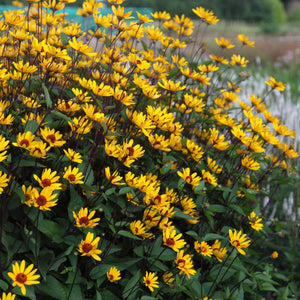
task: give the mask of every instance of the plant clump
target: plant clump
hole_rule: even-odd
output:
[[[294,175],[297,153],[290,142],[296,134],[267,110],[263,100],[275,90],[283,91],[286,86],[272,77],[267,81],[265,95],[249,94],[249,104],[239,98],[241,83],[251,75],[243,71],[249,61],[242,54],[242,48],[255,44],[241,33],[235,42],[224,38],[216,39],[220,51],[217,55],[207,53],[203,39],[206,28],[219,21],[212,11],[197,6],[193,11],[200,25],[195,29],[193,20],[183,15],[171,17],[168,12],[156,12],[149,16],[138,13],[136,18],[122,7],[123,0],[109,0],[113,10],[107,15],[101,15],[101,4],[92,0],[86,0],[77,13],[87,19],[86,27],[68,20],[66,12],[61,12],[70,1],[44,1],[28,1],[28,7],[4,12],[0,22],[0,198],[0,289],[3,293],[1,299],[13,299],[17,295],[30,299],[164,299],[258,299],[270,293],[279,296],[295,293],[294,284],[282,291],[280,284],[294,278],[278,271],[273,259],[282,257],[285,245],[275,245],[279,230],[268,214],[278,187]],[[238,51],[229,60],[223,57],[224,50],[235,47]],[[92,18],[98,27],[90,29],[88,25]]]

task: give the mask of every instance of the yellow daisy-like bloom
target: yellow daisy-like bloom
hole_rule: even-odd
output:
[[[230,40],[226,39],[225,40],[222,36],[219,41],[218,37],[217,39],[216,37],[215,40],[218,46],[222,48],[229,49],[233,48],[234,47],[235,47]]]
[[[68,166],[70,167],[65,167],[64,172],[63,178],[64,178],[70,182],[72,184],[82,184],[85,182],[82,179],[84,178],[84,174],[83,176],[82,172],[79,172],[79,168],[75,167],[72,170],[72,166]]]
[[[246,234],[243,234],[242,236],[242,231],[237,232],[235,228],[234,232],[233,233],[231,229],[229,229],[229,233],[230,241],[231,245],[237,249],[240,254],[244,255],[247,253],[242,249],[244,248],[248,248],[250,244],[251,240],[246,239],[248,238]]]
[[[38,269],[34,269],[33,270],[34,266],[33,264],[29,265],[25,270],[25,260],[22,260],[20,266],[18,262],[12,265],[13,272],[8,272],[8,276],[13,280],[13,287],[18,286],[19,286],[23,295],[26,295],[26,289],[25,285],[30,285],[39,284],[40,282],[36,280],[41,276],[37,274],[35,274],[37,270]]]
[[[174,274],[172,272],[166,271],[163,275],[163,280],[166,284],[170,285],[175,279],[173,276]]]
[[[26,186],[24,185],[22,185],[22,190],[25,196],[25,204],[30,207],[34,205],[34,196],[37,192],[38,193],[37,189],[31,186],[30,186],[26,188]]]
[[[251,156],[248,155],[244,157],[241,161],[242,165],[248,169],[251,170],[256,170],[260,169],[260,164],[251,157]]]
[[[120,182],[122,179],[123,181],[123,177],[119,176],[117,171],[114,171],[111,175],[110,168],[108,167],[105,168],[105,173],[106,177],[112,184],[117,185],[122,185],[126,184],[124,182]]]
[[[214,300],[212,298],[208,298],[208,296],[205,297],[200,299],[201,300]]]
[[[181,82],[178,82],[176,83],[171,80],[169,80],[163,79],[162,82],[160,82],[157,84],[163,88],[164,89],[173,92],[184,90],[186,87],[186,85],[181,86]]]
[[[11,143],[16,147],[20,147],[28,150],[30,148],[31,144],[33,141],[35,137],[30,131],[27,131],[23,133],[19,133],[17,136],[17,140],[15,143]]]
[[[46,187],[39,193],[37,189],[33,189],[32,191],[34,200],[34,206],[39,208],[41,210],[50,210],[50,207],[56,206],[57,204],[58,199],[56,199],[57,195],[58,194],[53,194],[53,189]]]
[[[279,252],[275,251],[271,254],[271,258],[273,259],[277,259],[278,257],[278,253]]]
[[[214,186],[217,186],[218,185],[216,179],[214,175],[213,175],[208,171],[202,170],[202,174],[203,178],[204,181],[209,183]]]
[[[180,239],[182,236],[182,234],[176,234],[176,230],[174,230],[167,228],[167,229],[163,231],[163,241],[164,245],[168,246],[176,252],[177,252],[182,248],[183,248],[186,243],[184,240],[185,239]]]
[[[248,215],[249,223],[254,230],[258,231],[262,230],[263,226],[262,222],[261,224],[262,218],[257,217],[255,213],[256,212],[251,212],[250,215],[249,217]]]
[[[8,186],[9,178],[7,174],[1,171],[0,172],[0,195],[3,192],[4,188]]]
[[[119,270],[115,267],[111,267],[107,273],[106,274],[109,281],[112,282],[117,281],[121,279],[121,274]]]
[[[98,256],[103,252],[99,249],[97,249],[100,238],[101,237],[96,237],[94,240],[94,234],[90,232],[89,231],[85,239],[86,240],[82,240],[78,247],[78,251],[83,254],[80,255],[83,256],[90,256],[94,258],[95,260],[100,261],[101,261],[101,258]]]
[[[147,286],[150,290],[152,293],[154,290],[154,288],[158,288],[159,287],[158,278],[159,277],[155,276],[155,272],[150,272],[146,271],[146,273],[143,279],[145,286]]]
[[[58,182],[60,178],[61,177],[57,176],[56,177],[57,171],[53,171],[50,169],[44,169],[40,179],[35,173],[33,176],[35,180],[37,180],[41,187],[43,188],[47,187],[53,190],[58,190],[62,188],[61,185],[62,184]]]
[[[212,11],[207,10],[202,7],[196,7],[196,8],[191,10],[199,17],[201,21],[207,23],[205,24],[211,25],[215,24],[219,22],[219,19],[215,16],[214,15]]]
[[[218,259],[219,262],[223,262],[222,261],[227,255],[227,251],[226,247],[222,248],[221,247],[221,242],[219,240],[215,240],[214,244],[211,247],[213,251],[214,256]]]
[[[78,163],[82,163],[83,160],[81,158],[82,156],[78,153],[73,150],[74,149],[68,148],[67,150],[63,149],[63,150],[65,154],[68,158],[70,161]]]
[[[130,223],[130,228],[133,234],[136,235],[144,235],[146,233],[146,229],[144,224],[139,220],[135,221],[134,221]]]
[[[240,57],[242,56],[233,54],[231,58],[230,66],[231,64],[231,66],[238,65],[242,67],[246,67],[248,62],[250,62],[244,58],[246,57]]]
[[[204,241],[203,241],[200,243],[197,241],[194,242],[194,247],[197,253],[199,253],[204,256],[207,256],[211,257],[213,253],[213,251],[211,247],[212,246],[210,246]]]
[[[284,91],[286,87],[286,84],[284,84],[281,82],[276,81],[273,77],[270,77],[268,81],[265,81],[266,84],[272,87],[272,89],[276,89],[280,91]]]
[[[190,276],[196,274],[196,270],[193,269],[193,266],[192,255],[184,253],[184,250],[179,250],[181,251],[177,252],[177,256],[175,260],[174,260],[176,264],[178,269],[180,270],[179,274],[180,274],[184,273],[190,280]]]
[[[89,213],[87,208],[81,208],[77,215],[73,210],[73,216],[76,222],[76,226],[80,228],[80,227],[87,228],[92,228],[98,225],[100,218],[98,218],[92,219],[96,212],[95,210],[94,210],[90,212]]]
[[[193,190],[198,184],[199,186],[200,180],[201,182],[201,177],[196,174],[198,173],[194,172],[192,175],[190,169],[191,168],[185,168],[181,171],[177,171],[177,174],[187,182],[185,183],[192,185]]]
[[[239,34],[237,38],[238,38],[238,39],[243,45],[247,45],[248,46],[253,47],[255,46],[255,42],[253,41],[249,41],[249,37],[244,35],[245,34]]]
[[[48,127],[47,127],[43,129],[40,129],[41,134],[43,138],[50,146],[55,147],[60,147],[66,143],[66,141],[61,140],[61,139],[63,135],[58,132],[55,132],[55,129],[51,129]]]
[[[6,294],[6,293],[3,292],[2,296],[0,300],[15,300],[16,295],[15,295],[11,293]]]
[[[217,63],[220,63],[226,65],[229,63],[228,60],[221,56],[219,56],[209,55],[209,57]]]
[[[51,146],[47,147],[47,144],[42,141],[33,141],[30,145],[29,147],[30,155],[37,158],[41,158],[45,159],[47,156],[47,152],[50,150]]]
[[[74,36],[73,39],[69,41],[69,45],[75,50],[77,50],[79,52],[88,56],[96,56],[96,53],[93,53],[93,48],[83,43],[83,41],[78,41]]]

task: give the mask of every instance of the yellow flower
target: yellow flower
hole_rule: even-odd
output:
[[[33,189],[32,191],[34,200],[34,206],[39,208],[41,210],[50,210],[50,207],[56,206],[57,204],[58,199],[56,199],[57,195],[58,194],[53,194],[53,189],[46,187],[39,193],[37,189]]]
[[[26,289],[25,285],[30,285],[39,284],[40,282],[36,280],[41,276],[36,274],[37,269],[33,269],[34,265],[33,264],[29,265],[25,270],[25,260],[22,260],[21,264],[19,266],[19,262],[14,262],[16,263],[12,265],[13,272],[8,272],[8,276],[13,280],[13,287],[18,286],[19,286],[23,295],[26,295]]]
[[[194,242],[194,247],[197,253],[199,253],[204,256],[208,256],[211,257],[213,253],[212,247],[208,245],[205,241],[203,241],[200,243],[197,241]]]
[[[81,155],[73,150],[74,149],[68,148],[67,150],[63,149],[63,150],[65,154],[68,158],[70,161],[78,163],[82,163],[83,160],[81,159]]]
[[[207,10],[202,7],[196,7],[196,9],[192,9],[193,12],[199,17],[201,21],[207,23],[205,24],[211,25],[215,24],[219,22],[219,19],[215,16],[214,15],[212,11]]]
[[[248,217],[249,221],[249,223],[254,230],[258,231],[262,230],[263,226],[263,224],[261,224],[262,218],[260,218],[257,216],[256,216],[255,212],[252,211]]]
[[[199,186],[201,179],[200,175],[199,177],[195,171],[192,175],[190,168],[185,168],[181,171],[177,171],[177,174],[182,178],[186,181],[185,182],[191,185],[192,185],[193,190],[198,184]]]
[[[162,82],[160,82],[157,84],[163,88],[164,89],[173,92],[184,90],[186,87],[186,85],[181,85],[181,82],[179,82],[175,83],[175,82],[169,79],[170,80],[167,80],[163,79]]]
[[[76,222],[76,226],[80,228],[80,227],[87,228],[92,228],[98,225],[100,218],[98,218],[92,219],[96,212],[95,210],[88,212],[88,208],[81,208],[77,215],[73,210],[73,216]]]
[[[47,147],[47,144],[42,141],[33,141],[30,145],[29,149],[30,153],[30,155],[38,158],[42,158],[45,159],[48,151],[50,150],[51,146]]]
[[[66,143],[66,141],[61,140],[61,139],[63,135],[58,132],[60,131],[55,132],[55,129],[51,129],[48,127],[43,128],[45,129],[40,129],[41,134],[43,138],[50,146],[55,147],[60,147]]]
[[[109,281],[112,282],[117,281],[121,279],[121,274],[119,270],[115,267],[111,267],[106,274]]]
[[[1,171],[0,172],[0,193],[1,195],[3,191],[4,189],[4,188],[8,186],[9,178],[6,173],[5,173]]]
[[[233,54],[231,58],[230,66],[231,64],[231,66],[238,65],[242,67],[246,67],[248,62],[250,62],[244,58],[246,57],[240,57],[242,56]]]
[[[78,51],[79,52],[88,56],[96,56],[96,53],[92,52],[93,50],[93,48],[83,43],[83,41],[78,41],[74,36],[73,39],[69,41],[69,44],[73,49]]]
[[[235,47],[230,40],[226,39],[225,40],[222,36],[219,41],[218,37],[217,39],[216,37],[215,40],[218,46],[222,48],[230,49],[234,47]]]
[[[186,254],[185,255],[184,250],[180,250],[177,254],[175,261],[176,264],[178,269],[180,270],[179,274],[185,273],[188,277],[190,280],[190,275],[194,275],[196,274],[196,270],[193,269],[193,266],[192,255]]]
[[[78,251],[83,254],[80,255],[83,256],[90,256],[96,260],[101,262],[101,258],[98,256],[103,252],[99,249],[97,249],[100,238],[101,237],[96,237],[94,240],[94,234],[90,232],[89,231],[85,239],[86,240],[82,240],[78,247]]]
[[[265,81],[266,84],[272,87],[272,89],[276,89],[280,91],[284,91],[286,86],[286,84],[281,83],[283,82],[278,82],[272,77],[270,77],[268,81]]]
[[[105,168],[105,173],[106,177],[112,184],[117,185],[122,185],[126,184],[124,182],[120,182],[122,179],[123,181],[123,177],[119,176],[117,171],[114,171],[111,175],[110,168],[108,167]]]
[[[209,183],[214,186],[217,186],[218,185],[216,180],[215,176],[208,171],[202,170],[202,174],[203,178],[204,181]]]
[[[25,196],[25,204],[30,207],[34,205],[34,195],[38,193],[37,189],[31,186],[30,186],[26,188],[26,186],[24,185],[22,185],[22,190]]]
[[[248,248],[250,244],[251,240],[249,240],[247,239],[247,235],[245,234],[242,235],[242,231],[237,232],[235,228],[234,232],[233,233],[231,229],[229,229],[229,233],[230,241],[231,245],[237,249],[240,254],[244,255],[247,253],[242,249],[244,248]]]
[[[247,40],[250,38],[248,37],[243,34],[239,34],[238,37],[237,37],[240,42],[244,45],[251,46],[249,47],[254,47],[255,43],[255,42]]]
[[[60,178],[59,176],[56,176],[57,172],[55,171],[51,172],[53,171],[50,169],[44,169],[40,178],[35,174],[33,174],[34,179],[37,180],[41,187],[43,188],[47,187],[53,190],[60,190],[61,188],[61,183],[58,182]]]
[[[251,157],[252,156],[246,155],[241,161],[242,165],[250,170],[256,170],[260,169],[260,164]]]
[[[278,253],[279,252],[275,251],[271,254],[271,258],[273,259],[277,259],[278,257]]]
[[[79,168],[75,167],[72,170],[72,166],[68,166],[70,167],[65,167],[64,172],[63,178],[67,179],[71,184],[82,184],[85,182],[82,179],[84,178],[84,174],[83,176],[82,172],[79,172]]]
[[[130,223],[130,228],[133,234],[136,235],[141,235],[141,236],[145,234],[146,233],[146,229],[144,224],[139,220],[135,221],[134,221]]]
[[[168,271],[166,271],[163,275],[163,280],[166,284],[170,285],[175,279],[173,276],[173,273]]]
[[[227,255],[227,251],[226,247],[222,248],[221,247],[221,242],[219,240],[215,240],[214,244],[211,247],[213,251],[214,256],[218,259],[219,262],[223,262],[222,261]]]
[[[150,290],[152,293],[154,290],[154,288],[158,288],[159,287],[158,278],[159,277],[155,276],[155,272],[150,272],[146,271],[146,273],[144,277],[143,278],[145,286],[147,286]]]
[[[2,297],[0,300],[15,300],[16,295],[9,293],[7,294],[3,292]]]
[[[168,246],[176,252],[177,252],[182,248],[183,248],[186,243],[184,240],[185,239],[180,239],[182,236],[182,234],[176,234],[176,231],[168,228],[167,229],[163,231],[163,241],[164,245]]]

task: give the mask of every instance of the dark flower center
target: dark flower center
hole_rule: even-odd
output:
[[[86,217],[81,217],[79,220],[80,225],[84,224],[85,225],[87,226],[89,223],[89,218],[85,216]]]
[[[54,134],[51,134],[47,136],[46,138],[48,141],[49,139],[51,143],[55,143],[56,142],[56,138]]]
[[[82,247],[83,252],[88,253],[93,249],[93,246],[91,244],[87,243],[85,243]]]
[[[21,146],[25,145],[26,149],[28,147],[30,143],[29,142],[27,139],[23,139],[20,143]]]
[[[16,279],[16,281],[22,284],[26,282],[27,281],[27,277],[26,274],[22,273],[18,273],[20,274],[17,274]]]
[[[36,203],[40,206],[44,206],[47,202],[47,200],[45,196],[41,195],[36,199]]]
[[[68,177],[69,180],[72,181],[72,182],[76,180],[76,176],[74,174],[70,174]]]
[[[47,179],[43,179],[42,182],[42,186],[44,187],[51,186],[51,184],[52,184],[50,179],[46,178]]]

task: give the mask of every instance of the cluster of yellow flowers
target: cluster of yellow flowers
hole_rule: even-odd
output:
[[[111,248],[108,243],[117,243],[122,236],[145,244],[146,256],[151,256],[151,242],[170,254],[172,268],[161,275],[166,285],[174,284],[174,273],[183,274],[189,279],[197,273],[199,257],[221,263],[236,250],[244,256],[252,240],[239,229],[227,229],[228,236],[205,238],[205,231],[218,231],[223,223],[233,228],[238,224],[229,220],[236,212],[241,217],[241,209],[233,213],[233,208],[244,198],[249,190],[258,193],[262,179],[274,169],[284,172],[293,172],[291,160],[299,156],[293,147],[282,141],[280,137],[295,138],[295,133],[268,112],[263,99],[253,94],[248,98],[253,105],[248,105],[239,99],[240,83],[248,77],[239,70],[247,66],[248,60],[239,53],[229,59],[220,55],[236,45],[231,41],[223,38],[215,40],[220,49],[219,55],[205,55],[206,50],[195,42],[194,53],[184,56],[185,51],[191,41],[195,41],[193,20],[184,16],[171,17],[168,12],[154,12],[151,17],[137,13],[137,20],[132,20],[132,12],[125,12],[122,0],[108,0],[112,5],[112,13],[101,15],[101,2],[86,0],[77,14],[94,20],[98,28],[93,30],[68,21],[65,13],[60,12],[70,0],[29,1],[26,10],[5,11],[0,23],[0,193],[7,200],[16,190],[24,211],[39,210],[33,223],[38,229],[39,214],[51,220],[56,214],[87,235],[75,246],[82,256],[90,256],[99,263],[109,257]],[[33,264],[25,268],[25,259],[20,263],[16,261],[8,275],[13,281],[13,286],[20,286],[22,294],[26,294],[25,286],[39,283]],[[199,29],[219,22],[213,12],[198,7],[193,10]],[[262,219],[252,205],[242,214],[256,232],[263,229]],[[159,287],[158,277],[149,264],[144,271],[143,283],[152,292]],[[105,274],[110,282],[121,281],[121,271],[112,265]],[[275,89],[283,92],[285,85],[271,77],[267,84],[266,95]],[[240,35],[236,38],[242,47],[255,45],[247,36]],[[234,102],[239,104],[241,120],[230,113]],[[213,221],[214,216],[228,208],[230,213],[217,219],[218,227]],[[72,193],[80,197],[80,204],[73,208]],[[3,293],[2,299],[14,299],[15,295]],[[103,241],[106,247],[103,251],[97,248]],[[104,217],[99,217],[99,210],[104,210]],[[104,226],[107,232],[99,239]],[[219,81],[219,70],[223,79]]]

